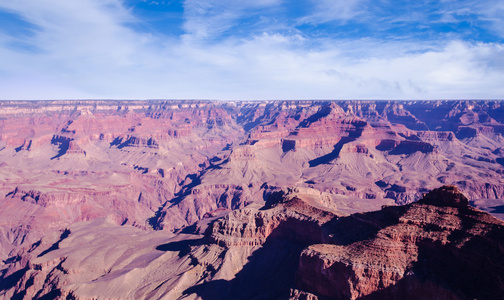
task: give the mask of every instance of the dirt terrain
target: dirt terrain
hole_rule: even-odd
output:
[[[0,299],[287,299],[401,299],[406,293],[434,299],[491,299],[502,296],[502,223],[479,208],[501,219],[504,215],[504,107],[500,101],[301,101],[222,102],[214,101],[0,101]],[[446,187],[423,198],[424,193],[448,184],[457,188]],[[450,267],[467,276],[450,277]],[[477,253],[476,249],[485,249],[485,254]],[[442,260],[442,267],[432,268]]]

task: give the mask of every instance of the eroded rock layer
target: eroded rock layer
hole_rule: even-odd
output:
[[[335,216],[377,210],[383,205],[400,205],[414,202],[428,191],[444,185],[455,185],[466,195],[468,204],[502,217],[504,188],[504,108],[501,101],[265,101],[261,102],[175,101],[5,101],[0,103],[0,276],[12,283],[2,286],[0,293],[22,292],[22,287],[12,281],[36,258],[27,254],[39,243],[66,245],[72,235],[57,243],[63,233],[84,221],[146,233],[162,229],[167,236],[197,232],[213,245],[217,257],[233,252],[232,267],[239,271],[248,256],[278,233],[290,232],[289,244],[296,250],[287,254],[278,250],[276,238],[271,249],[295,262],[307,244],[326,243],[340,246],[343,234],[332,237],[326,231]],[[290,204],[274,205],[270,201],[289,195],[293,209],[287,208]],[[325,213],[303,212],[301,202]],[[277,294],[286,296],[291,286],[286,282]],[[236,272],[225,272],[224,280],[231,280]],[[221,260],[212,261],[210,269],[217,268]],[[227,290],[228,296],[236,295],[240,290]],[[292,195],[302,195],[302,202],[295,201]],[[194,288],[204,295],[211,290]],[[81,226],[83,236],[92,233]],[[239,246],[249,249],[240,254]],[[35,286],[30,279],[24,285]],[[208,226],[213,234],[204,233]],[[214,274],[208,270],[200,274]]]
[[[363,223],[372,223],[376,230],[368,238],[346,243],[343,238],[338,244],[324,244],[312,245],[303,251],[297,273],[296,288],[291,294],[293,299],[355,299],[497,299],[504,297],[504,222],[469,206],[467,198],[454,187],[442,187],[431,192],[418,202],[401,207],[387,207],[376,213],[369,213],[359,216],[351,216]]]
[[[403,206],[388,206],[379,211],[342,216],[333,211],[321,208],[313,196],[294,189],[283,190],[269,197],[266,205],[261,208],[249,207],[207,218],[178,234],[161,231],[145,231],[129,226],[118,226],[109,220],[99,219],[74,224],[59,232],[48,235],[32,245],[27,251],[11,258],[11,268],[4,273],[0,296],[9,299],[307,299],[499,299],[504,296],[504,222],[468,205],[468,199],[454,187],[446,186],[428,193],[421,201]]]

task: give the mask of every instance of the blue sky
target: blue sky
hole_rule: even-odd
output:
[[[258,0],[252,1],[212,0],[0,0],[0,99],[221,99],[226,100],[259,99],[504,99],[504,2],[495,0],[430,1],[360,0]]]

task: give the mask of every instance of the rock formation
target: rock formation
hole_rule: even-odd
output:
[[[504,272],[504,223],[488,214],[468,206],[467,198],[454,187],[447,186],[434,190],[417,202],[403,206],[387,206],[379,211],[342,216],[336,212],[322,208],[315,200],[320,197],[302,190],[290,189],[272,193],[263,208],[248,207],[228,213],[221,211],[176,235],[165,231],[145,231],[129,226],[118,226],[109,220],[100,219],[74,224],[63,230],[46,236],[32,245],[27,251],[9,259],[10,268],[3,274],[0,296],[11,299],[46,299],[50,298],[75,299],[157,299],[161,298],[218,299],[403,299],[498,299],[504,296],[503,276]]]
[[[455,185],[468,197],[450,205],[437,205],[427,198],[410,207],[427,207],[447,216],[454,210],[461,210],[469,204],[504,219],[504,138],[504,107],[500,101],[266,101],[260,102],[174,101],[2,101],[0,107],[0,279],[4,283],[0,292],[1,297],[42,297],[57,288],[62,297],[93,298],[94,282],[106,285],[108,271],[91,274],[97,267],[78,260],[93,253],[74,235],[89,241],[95,239],[94,230],[110,230],[110,241],[134,234],[159,237],[158,244],[136,244],[147,256],[139,265],[148,269],[156,265],[148,253],[161,244],[181,243],[162,254],[167,264],[180,266],[179,272],[154,275],[157,286],[169,278],[170,283],[157,290],[146,288],[153,299],[161,295],[195,295],[208,300],[217,289],[230,297],[242,294],[234,283],[262,277],[254,272],[265,262],[272,267],[271,280],[281,275],[287,277],[277,289],[265,283],[262,287],[272,289],[272,295],[288,297],[294,281],[293,297],[326,297],[324,293],[310,288],[308,283],[294,277],[299,258],[318,259],[316,253],[339,247],[342,252],[334,257],[343,258],[357,240],[349,240],[335,220],[361,226],[358,220],[379,216],[381,223],[394,208],[388,206],[409,204],[422,198],[425,193],[443,185]],[[115,288],[106,297],[127,298],[129,294],[113,295],[123,287],[130,270],[111,261],[106,268],[118,270],[113,276]],[[401,274],[400,270],[382,283],[400,287],[402,282],[412,282],[412,286],[432,286],[429,279]],[[362,283],[363,288],[351,287],[345,297],[375,297],[370,284]],[[112,250],[111,246],[97,241],[99,248],[133,260],[137,259],[130,248]],[[62,262],[63,250],[81,253]],[[87,282],[87,287],[72,288],[67,287],[68,282]],[[259,257],[253,267],[245,267],[250,254]],[[196,276],[189,280],[187,273],[197,267]],[[255,297],[255,291],[248,287],[244,295]],[[279,250],[282,243],[291,246],[292,251]],[[388,207],[379,213],[363,213],[380,209],[384,204]],[[144,283],[138,283],[138,295],[148,295],[140,290]],[[264,247],[276,253],[269,258]],[[42,271],[33,265],[50,266]],[[374,233],[368,226],[363,232]],[[338,237],[330,232],[339,229]],[[197,256],[205,252],[206,260]],[[206,285],[202,281],[220,282]]]
[[[504,222],[469,206],[467,198],[454,187],[442,187],[429,193],[419,201],[402,207],[386,207],[380,212],[364,214],[360,216],[351,216],[357,224],[361,222],[364,226],[372,226],[374,232],[365,237],[342,239],[334,244],[325,244],[313,245],[304,250],[301,256],[296,281],[296,290],[291,291],[292,299],[483,299],[498,299],[504,297],[504,243]]]

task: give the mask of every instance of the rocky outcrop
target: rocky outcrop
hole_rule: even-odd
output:
[[[445,207],[454,207],[464,209],[469,206],[469,201],[463,194],[459,192],[458,188],[454,186],[445,186],[434,190],[425,195],[422,199],[416,203]]]
[[[503,274],[504,268],[502,237],[504,237],[504,222],[496,219],[467,205],[469,200],[454,187],[448,186],[429,192],[421,201],[402,207],[386,207],[380,212],[363,215],[353,220],[368,227],[371,225],[372,231],[368,238],[356,241],[342,239],[339,244],[322,244],[309,246],[301,255],[296,284],[297,291],[292,292],[292,299],[306,299],[307,295],[313,299],[441,299],[496,299],[504,296]]]
[[[0,266],[1,272],[11,267],[10,259],[25,252],[45,234],[59,231],[75,223],[103,218],[116,226],[131,226],[143,230],[164,230],[166,234],[189,232],[196,226],[201,234],[208,227],[214,228],[206,238],[215,249],[239,249],[241,244],[249,250],[283,241],[297,250],[287,254],[290,261],[311,236],[337,246],[347,246],[327,237],[327,230],[334,220],[321,224],[310,214],[287,208],[288,203],[261,209],[274,193],[290,188],[304,203],[323,211],[351,214],[375,210],[384,205],[410,203],[420,199],[425,192],[443,185],[457,185],[471,203],[501,217],[504,192],[504,128],[503,107],[501,101],[266,101],[258,102],[222,101],[5,101],[0,104],[0,261],[9,261]],[[221,261],[209,259],[215,270]],[[199,265],[206,274],[216,273]],[[310,291],[298,291],[300,295],[309,295]],[[230,281],[232,272],[223,277]],[[283,240],[277,236],[292,236]]]
[[[118,227],[106,222],[93,221],[74,225],[67,230],[46,237],[34,243],[28,251],[19,254],[17,264],[6,272],[6,278],[15,281],[0,291],[0,296],[15,297],[21,295],[32,298],[43,297],[68,297],[78,299],[86,299],[115,296],[124,299],[133,299],[139,296],[178,298],[184,296],[208,298],[246,298],[258,293],[268,297],[287,298],[294,274],[294,268],[302,245],[330,241],[322,226],[337,217],[334,213],[313,207],[298,197],[297,192],[292,189],[275,194],[268,203],[268,207],[261,209],[251,207],[234,211],[220,218],[210,217],[212,221],[207,224],[203,221],[176,236],[166,232],[141,232],[130,227]],[[192,231],[200,231],[205,235],[187,234]],[[220,216],[226,212],[214,212]],[[93,259],[81,258],[92,255]],[[250,286],[251,281],[257,283]]]
[[[15,148],[16,152],[18,152],[22,150],[30,151],[31,149],[32,144],[32,140],[24,140],[22,144],[22,145],[18,146],[20,147]]]
[[[150,148],[157,149],[159,148],[159,144],[156,141],[156,140],[151,137],[143,137],[141,138],[133,136],[127,136],[125,137],[117,137],[111,144],[111,146],[117,146],[118,149],[121,149],[125,147],[146,147]]]
[[[468,206],[467,198],[454,187],[446,186],[428,193],[421,201],[404,206],[388,206],[379,211],[340,216],[328,210],[316,207],[308,191],[292,188],[271,193],[265,206],[261,208],[250,207],[229,212],[221,211],[175,235],[166,232],[154,231],[146,232],[127,226],[121,227],[102,220],[80,223],[50,234],[32,244],[27,250],[9,258],[10,266],[2,275],[0,298],[62,298],[80,299],[111,298],[132,299],[141,297],[160,298],[246,299],[252,297],[270,299],[500,299],[504,296],[503,276],[504,262],[503,257],[504,223],[483,212]]]
[[[246,208],[234,211],[213,223],[206,232],[208,242],[209,241],[225,247],[240,246],[256,246],[264,244],[268,238],[275,238],[288,239],[292,242],[303,244],[308,244],[328,242],[329,238],[328,234],[323,231],[321,226],[337,216],[333,213],[316,208],[297,197],[289,198],[281,195],[281,202],[273,204],[273,206],[266,210],[259,210],[251,208]]]
[[[406,154],[404,155],[412,154],[418,151],[422,153],[432,153],[434,150],[434,146],[426,142],[419,141],[405,140],[403,141],[397,140],[386,139],[381,141],[379,145],[376,148],[381,151],[387,151],[393,155],[397,155]]]

